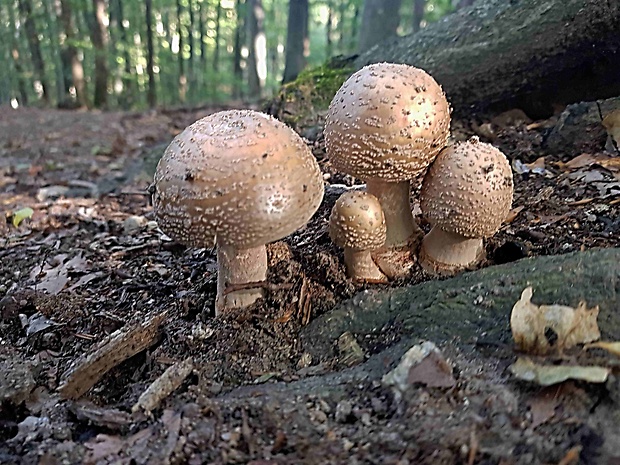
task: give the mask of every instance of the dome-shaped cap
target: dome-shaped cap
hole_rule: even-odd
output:
[[[511,168],[504,154],[492,145],[480,142],[475,137],[471,140],[446,147],[438,156],[424,177],[420,196],[421,210],[430,223],[448,232],[452,232],[469,238],[488,237],[495,233],[510,210],[513,194],[513,182]]]
[[[325,137],[327,153],[336,169],[364,180],[373,179],[395,182],[410,180],[425,169],[447,143],[450,123],[450,108],[442,89],[432,77],[421,69],[401,64],[380,63],[367,66],[352,75],[341,87],[330,104],[325,125]]]
[[[167,148],[156,169],[154,202],[157,220],[163,231],[177,241],[193,246],[201,247],[212,246],[216,235],[219,243],[241,248],[252,248],[283,238],[307,223],[319,206],[323,196],[323,179],[316,160],[303,140],[286,125],[267,115],[249,110],[233,110],[216,113],[195,122],[178,135]]]
[[[330,216],[329,229],[330,237],[336,245],[354,250],[373,250],[382,246],[386,239],[386,226],[383,211],[378,199],[374,195],[361,191],[348,191],[341,195],[334,205]]]

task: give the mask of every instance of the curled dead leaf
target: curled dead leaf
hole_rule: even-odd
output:
[[[561,365],[540,365],[527,358],[519,357],[515,363],[508,368],[514,376],[521,380],[535,383],[542,386],[548,386],[560,383],[570,379],[579,380],[594,383],[601,383],[606,382],[611,371],[610,368],[595,366]]]
[[[582,300],[576,309],[571,307],[559,305],[536,305],[531,302],[533,291],[531,286],[522,291],[521,299],[513,306],[510,322],[513,338],[519,350],[525,352],[533,354],[547,354],[551,349],[560,350],[567,349],[578,344],[593,342],[600,338],[600,333],[597,323],[599,310],[598,306],[588,309]],[[553,331],[557,337],[555,344],[550,344],[546,334],[548,330]]]

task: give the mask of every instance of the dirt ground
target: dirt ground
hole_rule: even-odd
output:
[[[402,329],[388,323],[376,332],[350,334],[352,350],[344,341],[322,350],[309,351],[304,328],[367,289],[398,288],[436,280],[417,268],[409,278],[386,286],[353,283],[345,275],[341,251],[331,243],[325,228],[331,207],[341,191],[357,182],[332,170],[325,155],[321,131],[304,131],[325,175],[327,190],[323,204],[306,228],[268,247],[270,272],[266,298],[250,308],[215,318],[213,309],[216,286],[215,251],[186,248],[170,241],[155,225],[147,191],[155,164],[168,142],[189,123],[221,108],[135,113],[108,113],[0,108],[0,205],[6,220],[0,222],[0,364],[6,376],[0,411],[0,463],[395,463],[610,463],[597,461],[601,438],[583,425],[574,410],[591,408],[603,389],[571,382],[545,389],[509,382],[505,368],[513,350],[503,347],[503,357],[489,356],[488,347],[466,352],[445,340],[434,340],[453,364],[462,366],[458,385],[447,390],[417,386],[414,397],[402,404],[380,380],[350,379],[339,395],[286,391],[297,382],[332,378],[404,342]],[[498,234],[487,241],[487,267],[531,257],[620,246],[620,167],[613,149],[605,152],[605,141],[583,134],[591,145],[550,150],[544,143],[559,117],[533,122],[517,110],[496,117],[453,122],[453,138],[462,140],[475,135],[500,147],[512,162],[515,186],[514,210]],[[157,337],[134,355],[114,365],[92,388],[69,402],[57,393],[70,367],[116,331],[130,328],[166,311]],[[190,357],[191,369],[178,388],[148,414],[130,411],[144,390],[169,367]],[[548,421],[554,413],[543,413],[549,398],[570,398],[560,421]],[[517,406],[524,393],[534,394],[539,403],[524,409]],[[467,401],[480,409],[469,417],[455,406]],[[480,372],[495,366],[493,377],[482,387]],[[471,422],[492,433],[481,443]],[[269,399],[258,403],[246,389],[257,389]],[[15,214],[28,206],[33,216],[17,222]],[[506,439],[500,432],[506,422],[518,433]],[[427,230],[413,194],[412,205],[421,226]]]

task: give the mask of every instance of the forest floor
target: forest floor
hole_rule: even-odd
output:
[[[157,159],[174,136],[193,121],[221,108],[151,112],[80,112],[3,108],[0,114],[0,208],[6,216],[0,223],[0,368],[5,376],[0,382],[0,463],[358,463],[408,464],[419,463],[620,463],[619,446],[588,422],[588,417],[610,394],[598,385],[572,381],[544,389],[513,381],[506,365],[515,359],[505,326],[501,342],[477,343],[444,327],[434,340],[458,378],[450,388],[433,387],[431,382],[416,383],[403,401],[372,370],[360,375],[374,360],[386,374],[412,342],[397,318],[378,320],[377,327],[337,334],[326,344],[314,344],[311,334],[320,325],[333,324],[332,312],[373,293],[407,289],[438,281],[417,268],[409,278],[389,285],[361,285],[346,278],[340,250],[331,244],[326,229],[330,209],[339,194],[355,180],[332,171],[318,130],[309,142],[324,172],[328,186],[323,204],[306,228],[268,247],[270,272],[266,298],[250,308],[215,318],[216,265],[214,251],[185,248],[170,241],[156,226],[147,191]],[[532,122],[516,110],[494,118],[454,121],[453,136],[461,141],[475,134],[503,149],[514,167],[515,196],[512,214],[496,236],[486,241],[487,259],[482,268],[509,270],[517,259],[620,246],[620,165],[598,140],[577,151],[569,145],[551,154],[543,142],[558,118]],[[146,388],[172,365],[180,372],[171,382],[179,386],[173,393],[155,401],[150,413],[131,409]],[[414,212],[425,231],[429,227],[422,220],[413,195]],[[119,329],[116,344],[107,337]]]

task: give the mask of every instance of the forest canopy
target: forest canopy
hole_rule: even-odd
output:
[[[463,6],[471,4],[472,0],[149,0],[143,2],[123,0],[7,0],[0,3],[0,36],[4,45],[0,57],[4,64],[0,68],[0,104],[9,104],[14,107],[30,105],[43,106],[135,109],[159,106],[191,105],[237,101],[253,102],[274,94],[282,82],[292,81],[304,68],[319,65],[330,58],[341,55],[348,56],[365,50],[389,36],[411,34]]]

